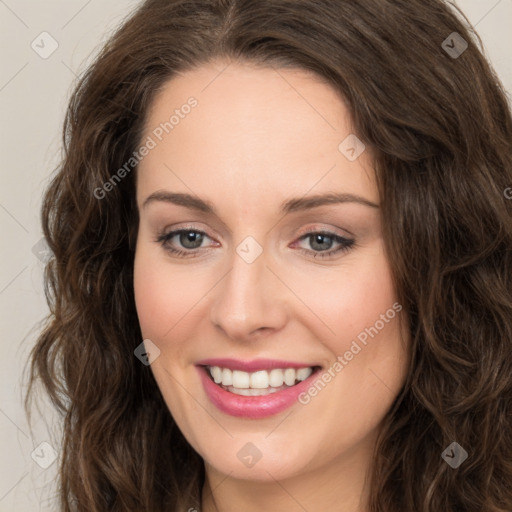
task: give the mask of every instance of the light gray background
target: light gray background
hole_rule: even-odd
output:
[[[33,252],[33,247],[42,237],[39,221],[39,213],[43,191],[59,159],[63,116],[76,76],[82,72],[112,31],[140,0],[54,0],[45,2],[24,0],[0,0],[0,30],[2,63],[0,67],[0,106],[2,114],[0,141],[1,157],[0,220],[2,235],[0,254],[0,379],[0,512],[25,512],[57,510],[51,501],[51,493],[56,491],[56,462],[44,470],[36,461],[48,460],[50,449],[45,445],[34,451],[44,441],[59,451],[58,422],[45,397],[40,393],[41,414],[34,417],[34,430],[30,431],[22,405],[26,381],[22,380],[28,354],[37,334],[37,325],[47,313],[42,284],[42,263]],[[458,4],[476,27],[483,41],[486,54],[493,64],[510,95],[512,88],[512,40],[510,26],[512,18],[512,0],[458,0]],[[42,53],[50,48],[50,39],[45,39],[44,48],[39,35],[46,31],[57,41],[58,47],[47,59],[43,58],[30,46],[35,39]]]

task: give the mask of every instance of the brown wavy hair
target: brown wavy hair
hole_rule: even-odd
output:
[[[512,185],[512,118],[505,91],[483,53],[481,40],[462,13],[440,0],[148,0],[126,19],[79,81],[67,111],[63,136],[64,156],[44,196],[41,225],[53,255],[44,274],[50,315],[30,356],[30,383],[25,401],[27,412],[35,381],[40,380],[63,419],[63,433],[59,471],[61,511],[180,511],[199,506],[205,476],[203,463],[176,426],[150,370],[132,354],[142,340],[135,307],[132,280],[138,216],[135,200],[135,168],[100,200],[95,193],[138,149],[146,114],[155,94],[173,76],[219,58],[268,66],[310,70],[338,90],[351,114],[355,131],[372,151],[379,190],[386,246],[398,297],[410,321],[411,363],[405,384],[383,423],[374,458],[370,481],[370,512],[510,512],[512,508],[512,202],[505,193]],[[461,466],[453,470],[440,455],[455,440],[470,454]],[[443,41],[455,31],[467,41],[468,47],[457,59],[445,52]]]

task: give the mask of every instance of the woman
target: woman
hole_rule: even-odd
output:
[[[54,257],[46,269],[51,317],[32,354],[31,385],[38,376],[65,419],[60,477],[62,510],[93,511],[319,511],[512,511],[512,204],[505,191],[512,185],[512,121],[503,88],[458,16],[442,1],[343,1],[154,0],[145,2],[112,37],[73,95],[64,127],[66,156],[44,199],[43,228]]]

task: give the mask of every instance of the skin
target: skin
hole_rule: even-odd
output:
[[[155,98],[146,118],[144,139],[193,95],[199,104],[172,129],[140,163],[137,176],[137,199],[140,217],[134,272],[136,305],[143,336],[161,349],[151,368],[168,408],[191,445],[204,458],[207,478],[203,491],[203,511],[365,511],[368,493],[365,481],[381,422],[404,383],[408,362],[406,320],[398,312],[307,405],[297,404],[279,414],[263,419],[234,418],[218,410],[207,398],[194,363],[204,358],[218,357],[279,359],[317,364],[328,370],[364,329],[372,326],[397,301],[381,230],[380,209],[353,202],[330,204],[283,215],[278,208],[287,199],[329,193],[350,193],[379,205],[379,196],[368,148],[352,163],[337,148],[353,130],[347,109],[335,90],[311,73],[297,69],[271,69],[238,62],[216,61],[170,79]],[[157,237],[182,227],[207,233],[191,258],[173,255]],[[217,213],[212,215],[163,201],[144,201],[157,190],[187,193],[211,202]],[[321,259],[318,253],[341,247],[332,237],[319,247],[305,234],[325,230],[356,241],[351,248]],[[247,236],[253,236],[264,252],[250,265],[235,250]],[[263,454],[252,468],[245,467],[236,454],[249,441]],[[168,245],[188,252],[181,239],[176,235]]]

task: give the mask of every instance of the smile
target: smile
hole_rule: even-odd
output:
[[[229,359],[202,361],[196,365],[207,397],[213,405],[222,412],[231,416],[257,419],[275,415],[298,402],[298,396],[311,385],[312,380],[316,378],[317,373],[321,370],[320,366],[269,360],[260,360],[249,362],[245,362]]]
[[[293,368],[265,370],[256,371],[251,373],[239,370],[233,370],[216,366],[207,368],[214,382],[219,385],[225,390],[238,395],[247,396],[261,396],[276,392],[291,387],[308,378],[314,371],[314,367],[306,367],[297,369]]]

